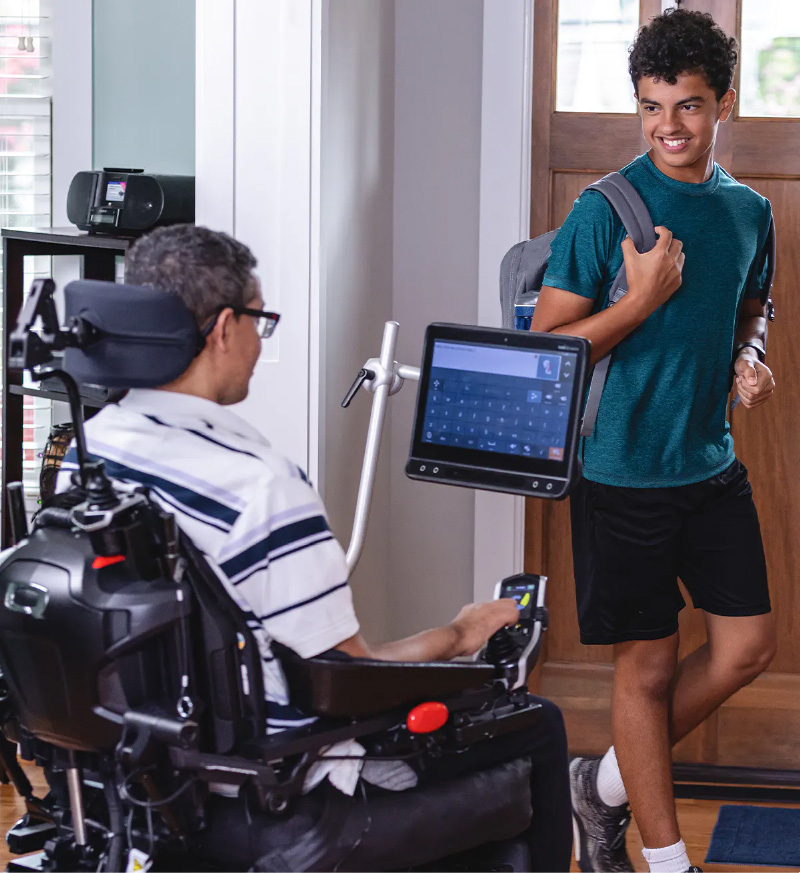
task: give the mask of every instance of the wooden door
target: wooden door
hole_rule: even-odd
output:
[[[778,632],[778,653],[768,672],[740,692],[676,748],[675,761],[693,764],[800,770],[800,434],[800,390],[794,382],[800,370],[800,346],[794,336],[800,321],[800,295],[795,287],[800,263],[796,234],[800,231],[800,118],[748,118],[738,115],[720,127],[716,159],[724,168],[771,200],[778,231],[779,263],[774,292],[778,316],[770,330],[768,361],[779,385],[775,396],[761,410],[736,410],[732,423],[736,452],[749,468],[761,521]],[[578,634],[572,568],[568,504],[528,500],[526,516],[526,570],[549,574],[548,600],[552,620],[536,681],[537,689],[564,709],[571,752],[602,753],[610,743],[609,703],[612,674],[610,647],[581,647]],[[560,225],[582,187],[600,176],[621,167],[646,148],[636,115],[555,112],[555,91],[558,0],[536,0],[531,236]],[[758,0],[686,0],[681,6],[709,12],[724,29],[739,36],[744,5]],[[701,614],[689,607],[681,612],[681,649],[685,655],[706,639]],[[641,0],[639,12],[642,24],[661,11],[660,0]]]

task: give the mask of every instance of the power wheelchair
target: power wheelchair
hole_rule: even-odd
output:
[[[78,382],[123,387],[163,385],[185,370],[197,350],[195,322],[177,299],[148,289],[86,281],[71,283],[65,290],[68,325],[59,327],[50,279],[34,283],[11,339],[10,365],[61,380],[70,399],[79,463],[73,487],[40,511],[29,532],[19,483],[9,487],[8,498],[16,545],[0,557],[0,764],[26,803],[27,813],[6,835],[10,851],[25,856],[11,861],[9,870],[236,869],[272,870],[529,869],[528,846],[518,837],[530,821],[529,763],[518,760],[445,783],[408,790],[385,799],[396,813],[391,834],[370,833],[369,808],[359,796],[337,795],[311,809],[302,789],[307,772],[334,743],[356,738],[370,757],[419,761],[464,749],[487,738],[535,726],[539,715],[525,688],[546,619],[542,587],[528,628],[498,634],[476,662],[416,664],[377,662],[325,655],[305,660],[275,643],[294,703],[319,719],[310,726],[267,735],[260,651],[255,639],[213,567],[144,489],[113,482],[87,452],[81,422]],[[225,823],[253,813],[272,823],[273,844],[231,845]],[[44,769],[51,789],[45,798],[36,797],[16,755]],[[362,824],[344,827],[341,811],[363,806]],[[53,363],[63,353],[63,370]]]

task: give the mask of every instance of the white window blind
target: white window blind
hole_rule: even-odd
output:
[[[0,228],[47,227],[51,224],[51,124],[52,86],[51,75],[52,39],[50,10],[53,0],[0,0]],[[26,397],[24,401],[23,480],[29,510],[34,509],[38,496],[38,478],[42,452],[50,429],[51,415],[49,402],[39,398]],[[25,260],[25,291],[35,277],[51,275],[50,258],[38,257]]]
[[[51,63],[50,0],[0,0],[0,221],[3,227],[49,226],[51,213]]]

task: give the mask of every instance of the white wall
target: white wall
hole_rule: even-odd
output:
[[[282,321],[274,337],[264,344],[247,400],[235,410],[268,436],[275,448],[316,475],[316,460],[309,455],[309,373],[312,261],[317,257],[318,239],[312,239],[313,192],[312,162],[319,118],[313,111],[313,75],[319,51],[319,0],[197,0],[197,62],[196,127],[197,223],[225,231],[249,245],[259,261],[257,269],[266,307],[282,313]]]
[[[396,4],[395,156],[393,315],[401,324],[397,360],[418,366],[425,326],[434,320],[473,323],[477,321],[483,0],[403,0]],[[390,594],[394,634],[407,634],[451,619],[461,605],[473,599],[473,565],[474,491],[407,480],[404,471],[409,449],[414,390],[410,385],[391,400],[391,571]]]
[[[321,161],[319,299],[320,345],[319,485],[328,509],[332,528],[346,549],[350,534],[372,395],[362,391],[346,411],[339,404],[362,363],[378,353],[384,322],[392,317],[392,298],[394,102],[394,0],[335,0],[327,5],[323,27],[320,157]],[[352,578],[357,611],[366,634],[375,641],[391,636],[392,624],[389,608],[389,439],[382,450],[365,551]]]

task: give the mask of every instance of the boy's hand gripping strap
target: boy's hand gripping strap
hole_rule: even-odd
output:
[[[647,208],[633,185],[618,172],[614,172],[589,185],[586,190],[596,190],[603,195],[620,218],[638,253],[647,252],[655,246],[657,239],[651,217]],[[590,435],[593,431],[611,358],[611,352],[595,365],[593,372],[583,418],[580,435],[585,437]],[[609,307],[621,299],[628,290],[626,271],[624,262],[613,283],[608,296]]]

